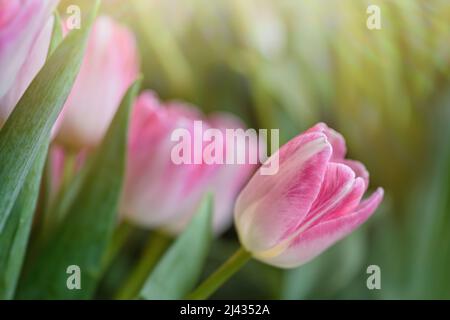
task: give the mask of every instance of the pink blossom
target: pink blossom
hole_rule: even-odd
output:
[[[324,124],[320,123],[293,139],[277,151],[279,158],[279,172],[271,176],[265,176],[257,172],[239,195],[235,208],[235,224],[242,244],[255,258],[275,266],[289,268],[304,264],[350,233],[369,218],[373,214],[383,198],[383,189],[379,188],[366,200],[361,199],[368,187],[369,175],[363,164],[356,161],[344,159],[346,152],[345,140],[341,135]]]
[[[0,126],[4,123],[27,88],[35,76],[45,63],[50,43],[53,25],[53,20],[52,13],[58,1],[54,0],[0,0],[0,112]]]
[[[86,54],[83,61],[80,72],[64,107],[61,126],[57,137],[57,141],[67,147],[74,149],[88,148],[97,146],[103,137],[127,89],[136,78],[138,73],[138,55],[134,36],[127,28],[120,25],[107,16],[97,18],[90,36]]]
[[[203,162],[199,164],[175,164],[171,158],[173,148],[177,143],[171,140],[171,134],[176,129],[184,128],[193,134],[191,144],[198,143],[204,147],[204,141],[193,141],[199,138],[194,135],[194,120],[202,120],[204,131],[216,124],[220,130],[218,122],[232,126],[241,126],[240,122],[232,116],[222,114],[212,119],[205,119],[198,109],[192,106],[178,103],[162,105],[154,94],[150,92],[145,92],[137,99],[132,117],[125,187],[121,208],[126,218],[146,227],[161,227],[175,233],[181,231],[196,211],[201,200],[208,191],[215,195],[214,228],[217,232],[223,231],[232,222],[232,210],[235,198],[254,168],[252,165],[242,165],[208,164]]]

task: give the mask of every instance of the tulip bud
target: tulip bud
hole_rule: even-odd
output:
[[[181,231],[195,212],[203,196],[209,191],[215,194],[215,209],[213,222],[216,232],[222,231],[228,226],[232,216],[232,208],[234,199],[251,171],[253,167],[248,165],[234,165],[198,163],[194,163],[193,158],[190,164],[177,164],[172,159],[172,152],[177,143],[172,138],[172,133],[178,129],[186,129],[190,134],[192,146],[199,145],[203,149],[205,144],[200,137],[194,134],[195,120],[202,120],[202,115],[195,107],[179,104],[161,105],[156,97],[150,92],[145,92],[137,99],[132,116],[125,185],[121,208],[127,219],[148,227],[162,227],[173,233]],[[233,117],[220,115],[220,120],[236,125],[237,121]],[[203,121],[203,130],[210,128],[213,122]]]
[[[233,208],[237,196],[256,168],[255,164],[249,161],[249,154],[253,153],[257,154],[259,146],[256,141],[248,141],[245,139],[243,131],[237,131],[233,134],[237,135],[234,146],[231,146],[234,150],[233,154],[236,155],[241,152],[245,159],[244,163],[225,163],[213,165],[214,172],[210,175],[207,185],[204,189],[212,194],[214,198],[214,206],[213,229],[216,234],[220,234],[232,225],[233,217]],[[218,112],[208,117],[208,124],[213,128],[219,131],[225,139],[227,129],[244,129],[244,125],[240,119],[227,113],[222,112]],[[169,224],[166,228],[173,233],[178,233],[182,231],[195,213],[195,209],[191,211]],[[224,161],[229,150],[225,140],[224,143],[222,153]]]
[[[0,0],[0,112],[0,127],[4,123],[27,88],[35,76],[45,63],[50,43],[54,18],[50,15],[55,8],[57,0],[36,0],[20,1]]]
[[[383,189],[380,188],[366,200],[360,201],[368,186],[368,172],[361,163],[344,159],[346,148],[344,138],[337,132],[320,123],[292,140],[277,151],[279,158],[279,170],[277,174],[269,176],[261,175],[258,170],[238,197],[235,208],[235,223],[241,243],[255,258],[272,265],[287,268],[299,266],[307,262],[350,233],[369,218],[374,212],[383,198]],[[272,157],[266,161],[271,161]]]
[[[138,75],[138,57],[134,35],[126,28],[119,25],[108,17],[99,17],[96,21],[90,36],[86,53],[78,76],[63,109],[63,115],[60,129],[57,136],[57,141],[69,148],[78,149],[85,147],[94,147],[100,143],[127,89]]]

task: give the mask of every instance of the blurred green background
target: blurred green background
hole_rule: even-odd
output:
[[[371,172],[371,187],[382,186],[386,189],[385,201],[374,217],[360,230],[308,264],[295,270],[281,271],[252,261],[216,294],[213,298],[276,298],[295,299],[318,298],[374,298],[378,299],[437,298],[450,298],[450,5],[449,0],[371,0],[103,0],[102,11],[134,29],[141,52],[141,63],[146,87],[156,91],[164,99],[181,99],[195,104],[207,112],[215,110],[226,110],[238,115],[251,127],[280,128],[281,144],[318,121],[324,121],[347,137],[349,157],[363,161]],[[148,232],[138,231],[113,266],[99,293],[99,298],[131,269]],[[210,257],[205,276],[212,271],[238,246],[235,233],[231,230],[217,241]],[[371,263],[381,267],[381,290],[368,290],[366,286],[367,268]],[[367,8],[371,3],[381,7],[381,30],[369,30],[366,26]],[[61,2],[60,10],[63,14],[67,6],[81,1],[70,0]]]

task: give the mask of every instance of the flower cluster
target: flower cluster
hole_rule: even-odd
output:
[[[234,211],[235,226],[243,248],[258,260],[280,267],[294,267],[305,263],[351,232],[371,216],[383,198],[383,189],[377,189],[366,201],[362,199],[369,186],[369,175],[364,165],[356,161],[345,159],[346,147],[344,138],[337,132],[320,123],[296,137],[274,152],[268,163],[276,157],[279,162],[279,170],[273,175],[261,175],[254,164],[202,163],[182,164],[174,163],[171,158],[175,143],[171,137],[174,131],[181,128],[193,133],[191,143],[206,148],[205,141],[195,141],[194,127],[195,121],[202,121],[204,130],[212,128],[224,133],[226,129],[245,129],[245,125],[233,115],[224,113],[206,115],[194,106],[178,102],[162,102],[153,91],[143,91],[135,101],[130,122],[125,179],[119,210],[122,218],[148,228],[160,228],[175,234],[180,233],[195,213],[204,195],[209,192],[214,195],[214,229],[217,235],[231,225]],[[127,89],[139,75],[139,59],[136,41],[132,32],[109,17],[102,16],[97,18],[89,38],[87,49],[79,74],[54,128],[54,148],[59,148],[55,155],[54,181],[61,175],[62,153],[88,153],[100,144]],[[48,55],[55,22],[52,13],[58,1],[51,0],[8,1],[0,0],[0,113],[0,126],[4,123],[33,79],[45,63]],[[234,150],[221,150],[227,152],[239,153],[242,146],[235,143]],[[258,152],[258,146],[249,143],[249,152]]]

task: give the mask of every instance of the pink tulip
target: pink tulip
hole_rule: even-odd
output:
[[[216,194],[215,202],[214,226],[217,233],[223,230],[230,224],[232,217],[232,208],[234,199],[251,171],[252,167],[236,165],[236,169],[228,165],[214,164],[175,164],[171,158],[172,151],[177,142],[171,140],[172,132],[176,129],[183,128],[192,133],[192,144],[197,143],[203,144],[194,134],[194,120],[203,120],[203,115],[193,107],[181,104],[161,105],[156,97],[151,92],[145,92],[137,99],[132,116],[125,187],[121,208],[127,219],[147,227],[161,227],[175,233],[181,231],[195,212],[202,198],[208,190]],[[231,121],[236,125],[234,118],[221,116],[222,121]],[[211,128],[209,122],[203,121],[203,129]]]
[[[58,1],[54,0],[0,0],[0,112],[0,126],[4,123],[27,88],[33,79],[44,64],[47,56],[52,33],[53,23],[52,11],[54,10]]]
[[[304,133],[291,140],[278,151],[279,161],[279,170],[276,175],[266,176],[256,173],[239,196],[235,208],[235,224],[242,244],[255,258],[272,265],[286,268],[299,266],[307,262],[350,233],[372,215],[382,200],[383,196],[383,189],[379,188],[366,200],[360,201],[368,187],[369,175],[363,164],[356,161],[343,159],[346,153],[345,139],[339,134],[321,122]]]
[[[214,193],[215,201],[215,208],[216,216],[214,220],[214,229],[219,233],[223,231],[227,228],[232,225],[233,219],[233,210],[235,201],[239,193],[256,169],[256,165],[247,162],[244,164],[222,164],[218,173],[213,181],[211,181],[210,186]],[[245,128],[245,125],[237,118],[228,114],[222,113],[217,113],[209,116],[209,121],[214,128],[218,128],[223,132],[227,129],[232,129]],[[258,146],[251,144],[248,147],[250,152],[258,152]],[[244,145],[237,145],[234,149],[238,152],[244,148]],[[224,153],[228,152],[225,148]]]
[[[134,36],[128,29],[118,24],[108,17],[98,17],[91,33],[86,54],[84,58],[80,72],[63,110],[63,117],[60,129],[57,137],[57,141],[69,148],[78,149],[85,147],[94,147],[99,144],[107,129],[127,89],[136,78],[138,73],[138,55]]]

